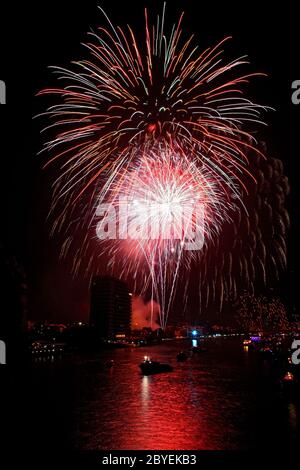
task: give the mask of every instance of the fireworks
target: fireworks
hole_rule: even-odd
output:
[[[85,191],[91,188],[106,170],[111,178],[117,177],[119,169],[135,158],[137,150],[143,142],[156,141],[159,136],[171,142],[176,138],[186,149],[186,153],[223,179],[225,184],[231,187],[235,178],[241,182],[240,173],[247,170],[247,150],[254,147],[255,142],[251,134],[241,129],[242,124],[260,122],[261,106],[254,104],[242,96],[241,89],[251,76],[261,75],[256,73],[239,75],[235,73],[235,69],[248,63],[245,57],[228,62],[224,60],[222,47],[228,38],[199,54],[198,48],[193,45],[193,37],[183,41],[181,26],[183,14],[177,25],[174,25],[168,40],[164,32],[165,9],[156,26],[150,28],[146,10],[146,52],[140,48],[131,28],[124,30],[119,27],[115,28],[109,20],[109,29],[99,28],[97,33],[90,33],[91,41],[85,44],[89,59],[74,62],[74,71],[58,67],[53,67],[64,87],[44,90],[39,94],[57,96],[61,102],[50,107],[46,113],[54,122],[45,129],[57,132],[56,137],[45,144],[45,152],[55,152],[45,165],[60,160],[63,170],[58,181],[59,188],[56,193],[56,201],[68,194],[69,204],[76,203]]]
[[[53,232],[64,232],[65,238],[61,251],[63,255],[73,250],[73,274],[77,273],[85,263],[87,274],[96,270],[103,251],[110,254],[108,268],[127,278],[134,279],[136,287],[139,279],[144,291],[150,288],[161,306],[161,325],[165,326],[175,287],[184,267],[190,269],[192,261],[197,263],[207,255],[208,247],[217,242],[224,223],[232,223],[234,213],[245,205],[240,195],[247,194],[247,180],[255,179],[249,169],[249,155],[253,153],[253,159],[262,158],[262,154],[251,132],[261,122],[261,111],[267,109],[252,102],[241,93],[251,77],[263,74],[237,72],[248,64],[246,56],[230,61],[224,59],[223,47],[229,37],[200,53],[193,37],[185,38],[182,28],[183,13],[169,33],[165,32],[165,4],[161,16],[152,25],[145,9],[145,43],[139,43],[131,27],[115,27],[101,9],[109,26],[90,33],[86,45],[86,58],[73,63],[72,69],[54,67],[62,86],[41,91],[39,95],[50,95],[58,101],[44,113],[52,122],[43,130],[51,135],[43,150],[49,157],[44,167],[52,165],[59,171],[54,185],[51,212],[54,218]],[[134,240],[109,241],[108,248],[103,248],[104,242],[96,241],[97,213],[99,202],[108,204],[112,208],[120,197],[141,207],[156,208],[150,215],[146,210],[138,216],[142,231],[157,225],[163,231],[156,237],[147,236]],[[185,251],[185,239],[178,222],[193,231],[201,228],[204,238],[204,254]],[[203,221],[195,220],[194,207],[203,208]],[[171,217],[173,226],[170,234],[169,221]],[[131,209],[128,218],[135,219]]]
[[[244,209],[238,206],[232,216],[232,221],[223,225],[219,236],[214,241],[213,249],[208,247],[204,252],[198,267],[199,274],[198,278],[202,309],[218,312],[222,311],[223,301],[235,301],[241,293],[247,292],[251,294],[263,292],[269,287],[275,287],[278,282],[281,273],[286,269],[287,259],[286,239],[289,227],[289,217],[286,208],[286,199],[289,193],[289,182],[283,171],[283,166],[280,160],[272,158],[262,159],[254,160],[250,167],[257,183],[248,184],[247,193],[241,194],[244,205]]]
[[[175,289],[183,264],[188,268],[193,258],[197,260],[205,241],[213,240],[223,222],[228,216],[229,204],[220,188],[219,181],[211,177],[205,168],[198,166],[183,154],[181,148],[176,146],[170,147],[163,142],[147,150],[135,164],[120,173],[116,184],[100,195],[98,215],[106,215],[98,221],[97,230],[98,236],[106,248],[110,239],[110,255],[116,269],[115,257],[120,258],[118,269],[127,280],[134,271],[148,278],[141,292],[145,294],[150,283],[154,294],[161,307],[160,322],[165,328]],[[118,234],[115,226],[118,225]]]

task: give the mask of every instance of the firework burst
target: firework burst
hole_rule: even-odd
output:
[[[225,197],[219,180],[211,177],[204,166],[197,165],[182,153],[182,148],[174,146],[170,147],[163,141],[143,152],[140,159],[120,173],[116,184],[109,185],[109,190],[102,190],[99,199],[100,215],[107,214],[100,221],[96,230],[103,245],[103,252],[108,250],[111,264],[126,280],[134,273],[140,273],[137,277],[143,279],[142,285],[135,285],[135,289],[145,295],[150,284],[152,292],[161,307],[160,315],[161,325],[165,328],[179,276],[183,266],[188,270],[192,260],[199,260],[204,242],[213,241],[224,221],[230,219],[229,211],[234,209]],[[111,233],[102,229],[112,226]],[[118,234],[116,229],[118,219]]]
[[[85,262],[87,274],[93,272],[103,249],[102,242],[95,247],[95,215],[99,200],[113,205],[118,197],[123,196],[136,204],[161,205],[155,217],[146,215],[141,220],[142,224],[153,225],[155,221],[164,227],[169,216],[175,218],[175,235],[168,238],[163,234],[154,240],[150,239],[116,242],[109,249],[111,256],[109,267],[114,270],[119,265],[118,254],[123,253],[123,266],[118,272],[122,276],[137,278],[138,269],[145,287],[150,285],[163,310],[161,323],[164,327],[181,266],[189,266],[192,259],[197,261],[199,254],[183,254],[185,241],[178,234],[179,206],[194,203],[204,207],[205,216],[203,226],[205,245],[216,238],[225,220],[229,221],[238,204],[244,206],[240,194],[248,192],[245,177],[254,179],[249,169],[248,155],[262,156],[250,128],[262,123],[260,116],[265,107],[255,104],[243,96],[243,89],[251,77],[262,75],[257,73],[239,73],[240,68],[249,64],[246,56],[230,61],[225,60],[223,47],[229,37],[200,53],[192,35],[184,40],[182,27],[183,13],[167,35],[165,31],[165,4],[161,15],[153,25],[145,9],[145,41],[140,45],[131,27],[115,27],[101,8],[109,26],[89,33],[89,41],[85,45],[87,54],[85,59],[73,63],[72,68],[52,67],[62,84],[60,88],[45,89],[38,95],[49,95],[58,100],[42,116],[47,116],[51,122],[43,129],[51,136],[42,149],[47,155],[45,166],[54,165],[59,173],[53,185],[53,198],[51,213],[54,217],[53,232],[64,232],[65,238],[61,252],[64,256],[76,242],[72,272],[76,274]],[[195,229],[197,224],[188,211],[189,224]],[[79,247],[77,235],[80,231],[84,233]],[[143,274],[141,254],[147,268]]]

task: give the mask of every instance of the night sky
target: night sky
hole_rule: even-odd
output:
[[[4,58],[1,49],[0,79],[7,82],[7,106],[0,106],[2,174],[1,183],[2,220],[1,241],[7,254],[16,255],[26,270],[30,301],[30,317],[53,319],[87,319],[89,303],[87,284],[80,279],[74,280],[69,273],[70,266],[67,261],[59,261],[59,240],[49,238],[50,225],[45,222],[50,201],[51,172],[41,171],[41,158],[36,155],[42,144],[40,136],[41,122],[31,120],[34,115],[45,110],[45,101],[34,96],[42,88],[56,86],[55,76],[46,68],[50,65],[68,66],[71,60],[83,57],[84,49],[79,43],[85,41],[88,29],[105,23],[96,5],[101,4],[115,24],[124,25],[130,23],[143,34],[143,7],[151,6],[161,12],[162,1],[115,2],[111,0],[77,2],[54,0],[34,6],[26,4],[21,7],[12,5],[6,30],[2,32],[1,44],[8,50]],[[259,134],[267,142],[270,155],[282,159],[286,173],[290,179],[291,189],[288,204],[291,220],[291,229],[289,239],[289,262],[288,273],[283,282],[283,290],[292,303],[298,302],[295,293],[299,278],[298,253],[298,242],[300,233],[298,212],[300,191],[298,171],[300,152],[300,105],[293,105],[291,99],[291,83],[300,78],[300,57],[299,32],[300,10],[286,2],[280,7],[273,2],[264,14],[261,10],[261,2],[241,2],[236,5],[227,2],[220,8],[217,2],[204,2],[193,0],[180,1],[168,0],[167,5],[167,24],[176,20],[182,10],[186,11],[184,26],[190,34],[194,32],[202,50],[228,35],[232,35],[233,39],[226,52],[232,57],[248,54],[253,70],[265,72],[270,76],[266,79],[255,79],[249,89],[252,99],[276,108],[276,112],[270,112],[266,119],[270,126]]]

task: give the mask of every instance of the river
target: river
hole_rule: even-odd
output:
[[[170,341],[147,348],[132,348],[107,351],[94,356],[82,356],[66,358],[52,362],[37,362],[27,371],[22,396],[25,428],[23,432],[30,443],[37,443],[42,448],[93,450],[135,450],[140,449],[171,450],[246,450],[271,449],[277,446],[292,449],[300,444],[300,400],[284,399],[274,380],[271,366],[256,353],[243,347],[241,338],[215,338],[204,341],[207,350],[182,363],[176,363],[176,352],[189,346],[187,341]],[[174,364],[174,372],[145,377],[141,375],[138,365],[145,355]],[[115,365],[110,369],[102,368],[102,362],[113,358]]]

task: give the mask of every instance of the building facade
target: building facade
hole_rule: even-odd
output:
[[[97,276],[92,279],[91,290],[90,319],[90,324],[98,333],[100,338],[109,339],[124,339],[129,336],[131,327],[132,295],[126,283],[120,280],[107,276]]]

